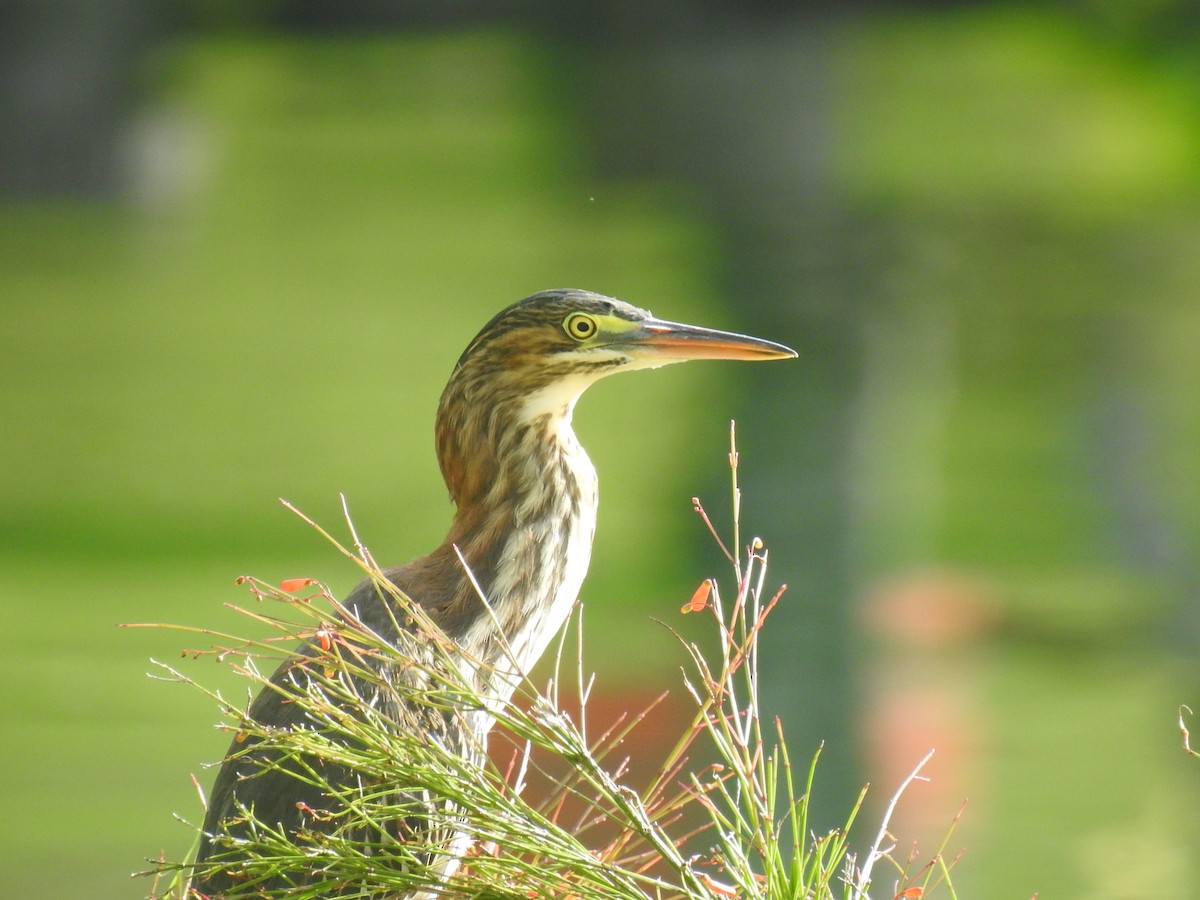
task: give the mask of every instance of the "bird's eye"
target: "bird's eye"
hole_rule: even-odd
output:
[[[563,327],[567,334],[575,340],[584,341],[594,336],[597,331],[597,324],[594,318],[587,314],[579,312],[571,313],[564,321]]]

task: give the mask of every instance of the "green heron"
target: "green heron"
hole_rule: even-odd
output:
[[[544,290],[503,310],[484,326],[459,358],[440,400],[436,423],[436,455],[456,511],[446,540],[429,555],[383,573],[471,658],[521,672],[529,670],[568,617],[588,567],[596,521],[598,494],[596,472],[570,426],[575,402],[589,385],[609,374],[695,359],[769,360],[796,356],[790,348],[757,338],[661,320],[626,302],[580,290]],[[235,741],[211,791],[192,889],[209,898],[239,893],[237,846],[247,830],[240,809],[251,809],[257,821],[290,833],[322,827],[303,811],[330,807],[332,799],[284,765],[265,765]],[[397,642],[400,617],[369,579],[353,590],[343,603],[386,639]],[[314,727],[302,710],[268,687],[252,703],[248,715],[263,728]],[[243,886],[249,895],[286,891],[289,885],[312,883],[303,872]],[[464,720],[476,747],[484,740],[493,719],[485,713]],[[491,699],[500,704],[509,698],[518,679],[503,676],[488,684]],[[400,710],[392,719],[413,730],[432,727],[427,718]],[[277,684],[302,677],[305,669],[285,662],[271,679]],[[331,774],[330,782],[352,783],[353,773]]]

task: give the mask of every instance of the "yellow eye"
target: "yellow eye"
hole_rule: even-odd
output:
[[[594,336],[598,329],[596,320],[588,314],[580,312],[574,312],[564,320],[563,327],[567,334],[575,340],[584,341]]]

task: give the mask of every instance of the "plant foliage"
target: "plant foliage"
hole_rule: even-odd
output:
[[[939,854],[914,874],[888,856],[886,820],[860,866],[848,841],[866,789],[839,830],[811,834],[807,814],[818,759],[798,771],[791,763],[780,722],[763,722],[758,697],[758,638],[785,589],[767,589],[768,552],[758,538],[741,545],[736,450],[730,432],[734,510],[731,552],[696,499],[695,506],[729,560],[731,576],[724,591],[715,577],[702,583],[682,611],[712,618],[709,647],[680,638],[686,661],[683,686],[694,704],[694,716],[647,785],[626,785],[616,751],[649,711],[622,720],[594,739],[586,734],[586,700],[590,687],[580,659],[574,673],[581,699],[573,711],[558,700],[565,667],[560,644],[555,675],[544,691],[523,679],[511,701],[495,702],[485,685],[504,676],[469,658],[385,577],[351,527],[353,550],[334,542],[392,601],[409,637],[402,646],[383,640],[317,582],[295,579],[276,587],[254,578],[242,578],[257,603],[242,611],[270,636],[252,640],[190,628],[214,642],[211,650],[258,690],[279,690],[307,712],[309,726],[279,731],[264,730],[237,705],[163,664],[166,677],[193,685],[220,706],[229,729],[263,767],[283,765],[330,797],[329,808],[301,810],[318,826],[292,835],[241,808],[247,827],[202,865],[237,872],[238,889],[228,897],[368,897],[577,898],[581,900],[645,900],[649,898],[865,898],[871,896],[875,862],[892,861],[898,874],[881,897],[921,897],[940,883],[953,895],[947,862]],[[489,714],[518,750],[506,767],[498,766],[478,746],[452,745],[400,725],[384,711],[398,705],[440,720]],[[201,897],[187,886],[195,864],[158,861],[151,897]],[[558,760],[550,791],[537,800],[526,797],[530,774],[547,772],[546,760]],[[270,672],[279,664],[304,666],[306,677],[271,683]],[[305,877],[286,890],[262,888],[267,879],[300,871]],[[386,659],[406,677],[386,677],[377,660]],[[325,773],[353,771],[352,786]],[[297,639],[308,652],[294,655]]]

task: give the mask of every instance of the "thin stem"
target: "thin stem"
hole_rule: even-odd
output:
[[[856,897],[866,897],[871,881],[871,872],[876,861],[886,856],[890,849],[882,849],[884,841],[888,838],[888,827],[901,797],[914,781],[928,781],[928,778],[920,774],[922,770],[936,751],[931,748],[904,780],[891,798],[883,816],[878,833],[854,887]]]

